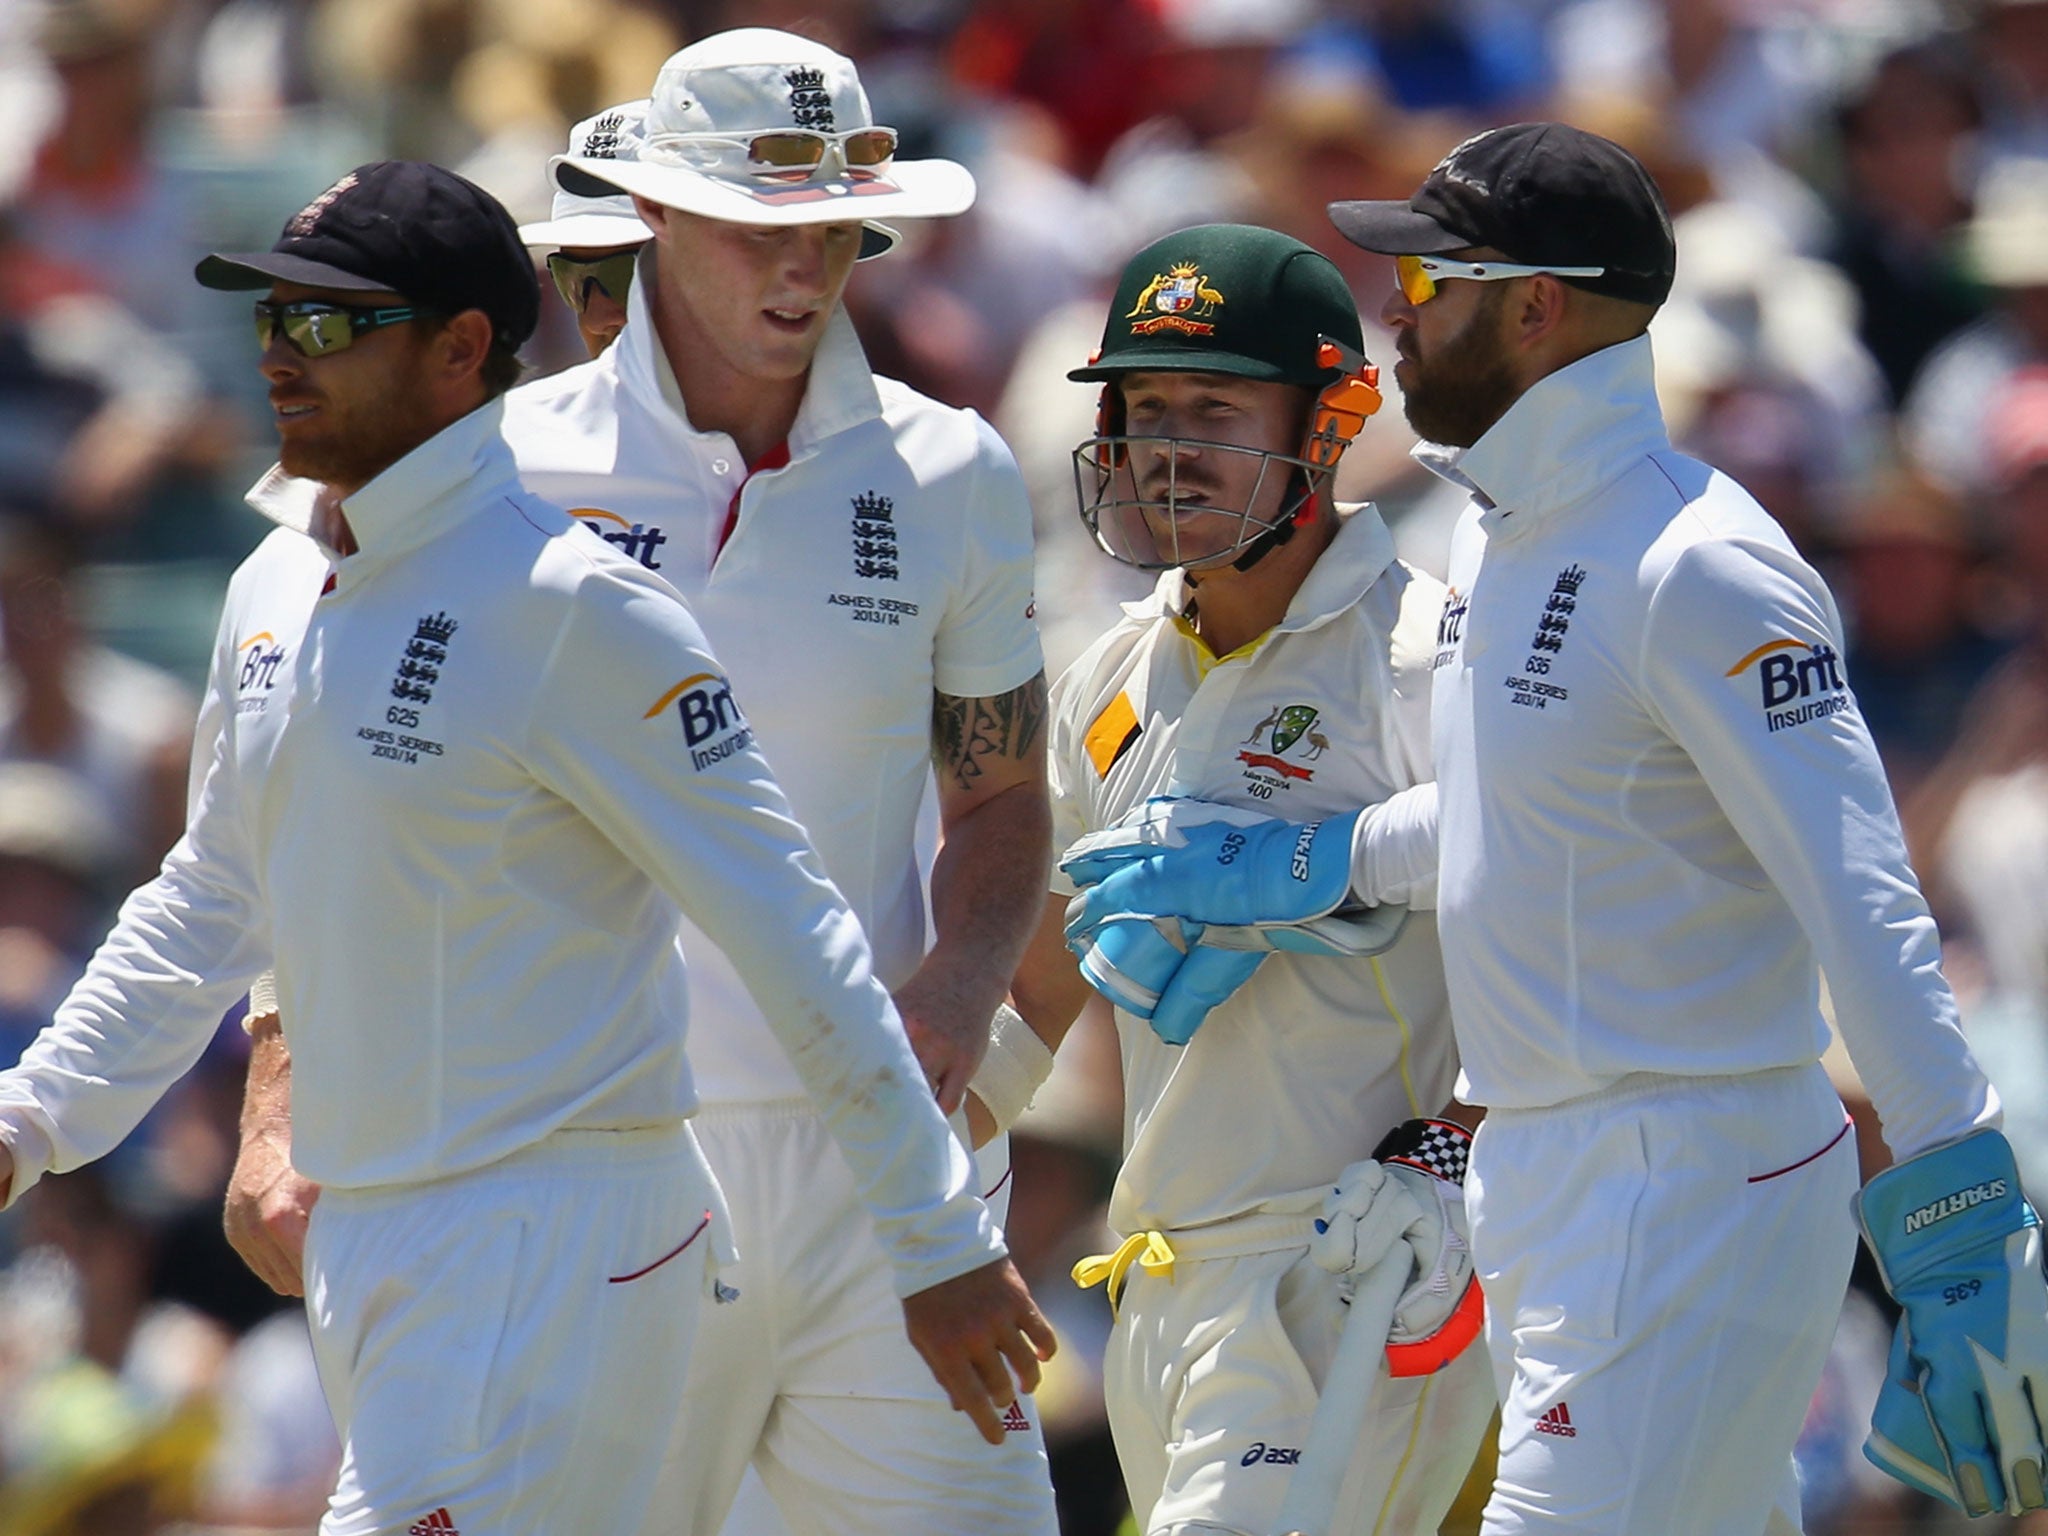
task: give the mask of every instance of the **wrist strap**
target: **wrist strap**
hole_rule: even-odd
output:
[[[1484,1325],[1485,1299],[1477,1278],[1470,1278],[1457,1307],[1436,1332],[1425,1338],[1401,1344],[1390,1343],[1385,1347],[1389,1375],[1398,1378],[1432,1374],[1452,1362],[1482,1334]]]
[[[1406,1165],[1461,1187],[1464,1181],[1472,1138],[1471,1132],[1458,1123],[1436,1118],[1419,1118],[1402,1122],[1385,1135],[1372,1154],[1375,1161]]]
[[[257,978],[251,988],[247,1007],[242,1023],[243,1031],[253,1039],[267,1023],[274,1025],[278,1019],[280,1008],[274,971],[266,971]]]

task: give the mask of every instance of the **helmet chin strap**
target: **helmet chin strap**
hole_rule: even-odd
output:
[[[1303,515],[1312,509],[1315,491],[1304,483],[1295,505],[1263,532],[1245,545],[1230,566],[1239,572],[1248,571],[1275,550],[1289,542],[1294,536]],[[1306,472],[1297,468],[1292,472],[1298,482],[1306,482]]]

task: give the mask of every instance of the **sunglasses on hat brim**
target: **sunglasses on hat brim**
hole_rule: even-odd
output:
[[[303,300],[284,302],[260,300],[252,306],[258,346],[266,351],[281,329],[289,346],[302,357],[311,358],[346,350],[357,338],[376,329],[434,315],[434,311],[418,306],[359,307],[343,305],[325,300]]]
[[[1467,262],[1443,256],[1401,255],[1395,258],[1397,282],[1404,297],[1410,305],[1421,305],[1436,295],[1438,281],[1450,279],[1494,281],[1545,274],[1558,277],[1597,277],[1606,274],[1605,266],[1553,266],[1527,265],[1498,261]]]
[[[888,165],[896,153],[899,138],[893,127],[873,126],[834,132],[804,129],[775,129],[752,134],[722,134],[709,131],[651,134],[642,158],[686,163],[721,170],[740,169],[755,175],[811,174],[823,166],[829,151],[835,151],[847,170],[878,170]]]

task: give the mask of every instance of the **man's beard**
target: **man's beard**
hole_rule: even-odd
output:
[[[1520,394],[1498,336],[1496,319],[1503,293],[1496,288],[1488,293],[1459,332],[1440,345],[1431,359],[1411,355],[1411,381],[1404,390],[1403,412],[1412,429],[1424,440],[1452,447],[1470,447],[1499,420]]]
[[[290,475],[327,484],[359,488],[434,435],[426,426],[425,391],[411,375],[402,374],[393,390],[354,406],[344,417],[329,424],[338,429],[308,441],[280,443],[280,465]]]

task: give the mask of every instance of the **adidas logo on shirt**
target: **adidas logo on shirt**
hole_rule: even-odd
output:
[[[461,1536],[446,1508],[441,1506],[426,1518],[409,1526],[408,1536]]]
[[[1561,1401],[1545,1412],[1534,1425],[1536,1432],[1569,1438],[1576,1436],[1576,1430],[1571,1421],[1567,1405]]]
[[[1021,1403],[1013,1401],[1006,1410],[1001,1423],[1002,1429],[1007,1432],[1027,1431],[1032,1427],[1022,1408]]]

